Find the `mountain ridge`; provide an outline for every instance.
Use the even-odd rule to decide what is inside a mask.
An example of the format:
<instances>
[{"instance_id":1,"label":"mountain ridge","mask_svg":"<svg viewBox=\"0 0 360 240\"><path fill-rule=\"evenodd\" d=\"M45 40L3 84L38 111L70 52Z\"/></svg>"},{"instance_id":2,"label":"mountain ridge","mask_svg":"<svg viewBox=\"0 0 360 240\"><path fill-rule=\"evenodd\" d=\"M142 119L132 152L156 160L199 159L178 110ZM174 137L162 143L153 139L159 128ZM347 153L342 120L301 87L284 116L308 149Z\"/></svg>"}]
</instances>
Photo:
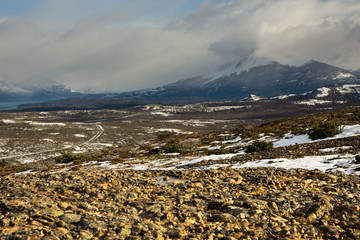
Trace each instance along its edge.
<instances>
[{"instance_id":1,"label":"mountain ridge","mask_svg":"<svg viewBox=\"0 0 360 240\"><path fill-rule=\"evenodd\" d=\"M42 102L53 101L49 103L44 103L43 106L52 106L51 109L63 109L66 104L69 109L76 109L83 108L87 109L98 108L123 108L132 107L138 105L156 104L173 105L179 105L212 101L238 101L246 98L252 95L268 98L292 94L302 94L313 91L319 88L337 85L350 84L360 84L360 81L357 73L324 63L315 60L311 60L301 65L287 65L261 57L258 57L253 54L242 60L232 62L220 68L219 72L214 72L180 80L160 87L119 93L87 94L74 91L70 88L64 85L57 84L40 88L30 89L24 89L31 92L18 95L25 99L34 101L34 99ZM220 77L216 74L221 73Z\"/></svg>"}]
</instances>

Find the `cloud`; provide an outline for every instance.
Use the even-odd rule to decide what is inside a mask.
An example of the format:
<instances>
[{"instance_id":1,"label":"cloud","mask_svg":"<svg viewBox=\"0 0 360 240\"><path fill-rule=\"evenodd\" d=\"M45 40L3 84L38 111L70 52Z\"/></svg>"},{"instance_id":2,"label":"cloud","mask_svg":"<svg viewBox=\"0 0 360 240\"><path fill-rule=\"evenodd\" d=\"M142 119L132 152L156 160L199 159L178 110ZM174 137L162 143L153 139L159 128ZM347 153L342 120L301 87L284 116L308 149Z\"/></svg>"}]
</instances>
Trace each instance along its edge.
<instances>
[{"instance_id":1,"label":"cloud","mask_svg":"<svg viewBox=\"0 0 360 240\"><path fill-rule=\"evenodd\" d=\"M173 9L164 17L148 12L153 8L145 4L138 13L133 5L123 6L122 10L113 2L114 7L109 9L110 4L104 4L94 16L94 10L81 11L84 1L49 1L29 21L4 18L0 19L0 79L14 82L27 81L35 81L47 79L65 83L77 89L84 89L98 91L123 91L160 86L181 79L204 73L222 63L244 57L253 49L260 55L285 63L296 63L305 59L315 59L343 67L355 69L360 68L360 2L352 0L330 0L326 1L314 0L260 0L248 1L243 0L214 3L210 1L203 1L198 10L190 14L172 19L175 15L170 16L180 6L185 7L187 0L171 1L175 6L164 0L155 1L161 6ZM67 9L69 13L69 20L66 24L58 23ZM95 6L96 0L87 0L88 7ZM62 14L51 16L57 8ZM43 23L47 18L49 25L44 28ZM51 28L52 23L63 28ZM138 5L144 1L135 0ZM69 27L72 21L77 22Z\"/></svg>"}]
</instances>

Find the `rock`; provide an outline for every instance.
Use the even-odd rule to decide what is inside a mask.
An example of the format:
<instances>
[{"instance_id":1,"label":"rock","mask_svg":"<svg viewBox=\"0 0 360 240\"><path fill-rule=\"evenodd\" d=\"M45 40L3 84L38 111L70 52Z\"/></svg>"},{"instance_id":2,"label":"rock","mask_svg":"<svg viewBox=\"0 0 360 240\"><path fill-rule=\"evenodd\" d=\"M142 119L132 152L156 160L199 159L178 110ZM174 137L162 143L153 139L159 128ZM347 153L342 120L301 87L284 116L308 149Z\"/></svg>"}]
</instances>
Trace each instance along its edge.
<instances>
[{"instance_id":1,"label":"rock","mask_svg":"<svg viewBox=\"0 0 360 240\"><path fill-rule=\"evenodd\" d=\"M149 230L148 226L143 223L139 222L135 224L131 227L131 231L134 235L138 235L143 232L148 232Z\"/></svg>"},{"instance_id":2,"label":"rock","mask_svg":"<svg viewBox=\"0 0 360 240\"><path fill-rule=\"evenodd\" d=\"M186 235L185 231L181 230L182 229L178 229L174 228L176 229L168 229L166 233L167 233L168 236L172 239L179 239L185 236Z\"/></svg>"},{"instance_id":3,"label":"rock","mask_svg":"<svg viewBox=\"0 0 360 240\"><path fill-rule=\"evenodd\" d=\"M65 235L69 233L69 230L65 228L61 227L57 227L54 231L55 234L59 236L61 236Z\"/></svg>"},{"instance_id":4,"label":"rock","mask_svg":"<svg viewBox=\"0 0 360 240\"><path fill-rule=\"evenodd\" d=\"M329 225L323 225L318 227L326 234L333 235L338 235L346 231L343 230L343 229L337 226Z\"/></svg>"},{"instance_id":5,"label":"rock","mask_svg":"<svg viewBox=\"0 0 360 240\"><path fill-rule=\"evenodd\" d=\"M147 207L146 207L145 211L149 213L157 214L162 212L162 205L158 204L153 204L155 205L151 205Z\"/></svg>"},{"instance_id":6,"label":"rock","mask_svg":"<svg viewBox=\"0 0 360 240\"><path fill-rule=\"evenodd\" d=\"M0 220L0 225L3 227L8 227L10 224L11 220L7 218L4 218Z\"/></svg>"},{"instance_id":7,"label":"rock","mask_svg":"<svg viewBox=\"0 0 360 240\"><path fill-rule=\"evenodd\" d=\"M213 213L215 214L211 214L208 220L208 221L215 222L236 222L238 219L232 215L228 213Z\"/></svg>"},{"instance_id":8,"label":"rock","mask_svg":"<svg viewBox=\"0 0 360 240\"><path fill-rule=\"evenodd\" d=\"M85 202L81 202L83 203L80 203L79 207L85 210L90 211L98 211L98 208L94 206L93 206L90 204Z\"/></svg>"},{"instance_id":9,"label":"rock","mask_svg":"<svg viewBox=\"0 0 360 240\"><path fill-rule=\"evenodd\" d=\"M246 218L250 216L249 213L249 211L243 208L238 207L234 206L228 206L226 209L228 213L229 213L237 217L242 219Z\"/></svg>"},{"instance_id":10,"label":"rock","mask_svg":"<svg viewBox=\"0 0 360 240\"><path fill-rule=\"evenodd\" d=\"M208 204L207 208L211 210L220 210L224 209L228 206L232 204L234 202L227 200L210 200Z\"/></svg>"},{"instance_id":11,"label":"rock","mask_svg":"<svg viewBox=\"0 0 360 240\"><path fill-rule=\"evenodd\" d=\"M337 173L326 173L301 169L260 168L234 169L224 169L197 171L132 171L124 170L114 171L78 170L77 172L48 174L42 173L3 177L0 182L0 239L44 239L196 239L342 239L358 239L360 235L357 224L360 220L360 176ZM187 183L182 187L156 184L156 179L160 176L169 176L169 179L180 179Z\"/></svg>"},{"instance_id":12,"label":"rock","mask_svg":"<svg viewBox=\"0 0 360 240\"><path fill-rule=\"evenodd\" d=\"M131 226L125 226L127 227L123 227L120 231L120 234L125 236L129 236L131 233Z\"/></svg>"},{"instance_id":13,"label":"rock","mask_svg":"<svg viewBox=\"0 0 360 240\"><path fill-rule=\"evenodd\" d=\"M108 226L108 225L103 222L95 221L97 222L92 222L87 225L89 229L91 229L93 233L105 232L107 230Z\"/></svg>"},{"instance_id":14,"label":"rock","mask_svg":"<svg viewBox=\"0 0 360 240\"><path fill-rule=\"evenodd\" d=\"M90 232L85 230L81 230L78 235L77 238L77 239L82 240L86 240L93 239L93 234Z\"/></svg>"},{"instance_id":15,"label":"rock","mask_svg":"<svg viewBox=\"0 0 360 240\"><path fill-rule=\"evenodd\" d=\"M246 200L244 204L247 208L260 209L265 209L267 206L267 202L259 199L249 199L247 200Z\"/></svg>"},{"instance_id":16,"label":"rock","mask_svg":"<svg viewBox=\"0 0 360 240\"><path fill-rule=\"evenodd\" d=\"M66 223L69 224L78 223L80 222L82 217L81 215L73 214L64 214L59 218L62 220Z\"/></svg>"},{"instance_id":17,"label":"rock","mask_svg":"<svg viewBox=\"0 0 360 240\"><path fill-rule=\"evenodd\" d=\"M50 216L55 218L60 216L64 214L64 212L63 211L50 208L46 208L42 210L41 210L39 214L42 216Z\"/></svg>"}]
</instances>

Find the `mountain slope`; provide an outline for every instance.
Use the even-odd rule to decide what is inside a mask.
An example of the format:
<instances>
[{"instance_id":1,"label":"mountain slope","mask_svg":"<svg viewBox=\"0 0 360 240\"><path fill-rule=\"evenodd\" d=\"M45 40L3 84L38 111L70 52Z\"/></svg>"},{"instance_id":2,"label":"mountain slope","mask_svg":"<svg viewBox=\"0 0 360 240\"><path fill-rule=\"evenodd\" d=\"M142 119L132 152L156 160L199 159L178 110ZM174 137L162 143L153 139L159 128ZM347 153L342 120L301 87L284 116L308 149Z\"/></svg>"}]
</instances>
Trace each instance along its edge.
<instances>
[{"instance_id":1,"label":"mountain slope","mask_svg":"<svg viewBox=\"0 0 360 240\"><path fill-rule=\"evenodd\" d=\"M278 62L271 62L265 65L256 66L238 73L236 69L228 75L224 75L216 79L207 78L203 76L182 80L172 84L167 85L158 90L157 96L185 96L187 97L194 96L206 98L210 100L239 100L249 96L251 94L255 94L264 97L272 97L285 94L297 94L312 91L318 88L338 84L353 84L360 83L359 79L349 71L323 63L315 61L311 61L301 66L292 66L279 64Z\"/></svg>"}]
</instances>

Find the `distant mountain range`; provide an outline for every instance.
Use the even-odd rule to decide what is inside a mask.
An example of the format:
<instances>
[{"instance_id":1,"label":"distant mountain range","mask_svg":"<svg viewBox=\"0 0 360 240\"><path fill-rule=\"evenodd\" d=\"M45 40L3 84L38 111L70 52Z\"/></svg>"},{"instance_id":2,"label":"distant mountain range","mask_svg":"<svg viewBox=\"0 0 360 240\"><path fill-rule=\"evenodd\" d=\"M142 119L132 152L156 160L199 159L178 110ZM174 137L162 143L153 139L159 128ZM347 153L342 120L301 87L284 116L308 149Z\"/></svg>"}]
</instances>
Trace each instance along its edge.
<instances>
[{"instance_id":1,"label":"distant mountain range","mask_svg":"<svg viewBox=\"0 0 360 240\"><path fill-rule=\"evenodd\" d=\"M27 85L21 84L17 85L5 82L6 81L0 81L0 102L34 102L38 101L38 102L55 100L67 98L72 97L83 97L88 95L80 93L73 90L69 87L61 84L53 83L45 85L46 84L38 84L34 85L28 84Z\"/></svg>"},{"instance_id":2,"label":"distant mountain range","mask_svg":"<svg viewBox=\"0 0 360 240\"><path fill-rule=\"evenodd\" d=\"M17 86L12 86L4 82L0 82L0 101L24 99L34 101L52 101L39 104L34 104L19 107L23 109L29 109L46 108L54 110L61 109L89 109L112 108L118 109L149 104L178 105L215 101L236 101L244 99L252 95L268 98L284 95L295 94L302 94L314 91L319 88L347 84L360 84L359 76L360 71L351 71L313 60L299 66L286 65L250 54L247 58L221 66L215 71L191 78L178 81L158 88L120 93L106 94L85 94L74 91L64 85L54 85L40 88L24 89Z\"/></svg>"}]
</instances>

